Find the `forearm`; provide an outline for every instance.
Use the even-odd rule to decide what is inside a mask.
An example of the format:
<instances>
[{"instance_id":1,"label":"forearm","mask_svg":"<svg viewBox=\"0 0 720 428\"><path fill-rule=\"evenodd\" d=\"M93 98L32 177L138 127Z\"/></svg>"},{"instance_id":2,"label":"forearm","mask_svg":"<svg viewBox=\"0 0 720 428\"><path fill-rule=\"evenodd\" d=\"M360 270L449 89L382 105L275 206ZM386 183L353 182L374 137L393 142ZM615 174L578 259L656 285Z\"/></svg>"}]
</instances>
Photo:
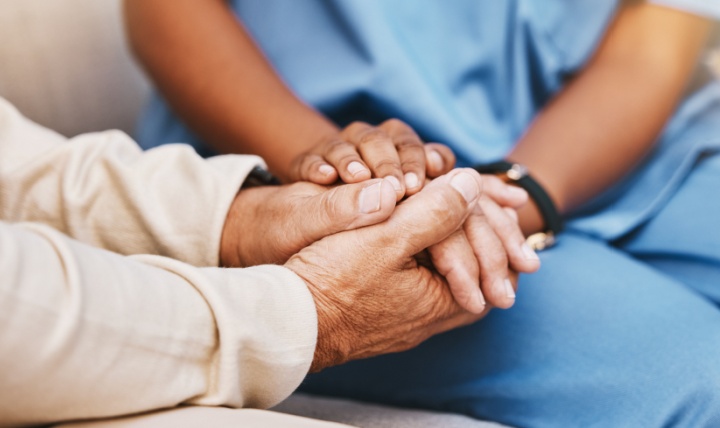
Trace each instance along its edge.
<instances>
[{"instance_id":1,"label":"forearm","mask_svg":"<svg viewBox=\"0 0 720 428\"><path fill-rule=\"evenodd\" d=\"M535 177L546 189L563 213L569 212L598 194L623 177L648 153L679 102L709 29L708 22L685 15L678 25L672 17L678 13L651 6L637 6L621 13L595 57L584 71L541 113L525 135L509 155L510 159L527 165ZM535 206L529 205L521 214L524 231L533 232L543 227ZM655 37L657 32L643 30L654 26L661 29L670 26L668 38Z\"/></svg>"},{"instance_id":2,"label":"forearm","mask_svg":"<svg viewBox=\"0 0 720 428\"><path fill-rule=\"evenodd\" d=\"M46 227L28 224L13 226L0 222L0 364L4 372L0 387L0 422L11 425L46 423L72 419L106 417L175 406L183 402L238 407L270 407L288 396L305 376L313 358L317 322L313 300L303 281L283 267L267 266L240 270L209 268L201 269L155 256L124 257L77 243Z\"/></svg>"},{"instance_id":3,"label":"forearm","mask_svg":"<svg viewBox=\"0 0 720 428\"><path fill-rule=\"evenodd\" d=\"M267 160L271 170L284 178L294 157L336 132L337 128L320 114L300 101L283 83L255 45L251 38L222 0L184 0L169 2L162 0L126 0L125 7L128 32L134 50L166 98L185 122L206 141L222 152L258 154Z\"/></svg>"},{"instance_id":4,"label":"forearm","mask_svg":"<svg viewBox=\"0 0 720 428\"><path fill-rule=\"evenodd\" d=\"M70 140L30 122L5 101L0 100L0 220L15 222L38 222L46 224L82 242L123 254L156 254L171 257L197 266L218 266L221 237L228 211L245 177L254 166L262 164L262 160L252 156L225 156L204 160L185 145L175 145L144 152L127 136L117 131L84 135Z\"/></svg>"}]
</instances>

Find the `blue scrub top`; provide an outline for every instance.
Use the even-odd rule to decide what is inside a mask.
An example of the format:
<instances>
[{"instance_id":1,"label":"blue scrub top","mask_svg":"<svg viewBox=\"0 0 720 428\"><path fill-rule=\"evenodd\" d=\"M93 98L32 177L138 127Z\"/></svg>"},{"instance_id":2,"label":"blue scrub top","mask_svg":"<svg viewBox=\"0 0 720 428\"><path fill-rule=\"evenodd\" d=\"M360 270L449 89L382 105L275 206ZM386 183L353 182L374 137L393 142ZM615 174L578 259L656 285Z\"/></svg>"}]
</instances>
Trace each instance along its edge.
<instances>
[{"instance_id":1,"label":"blue scrub top","mask_svg":"<svg viewBox=\"0 0 720 428\"><path fill-rule=\"evenodd\" d=\"M535 116L592 55L615 12L618 2L609 0L454 0L450 2L435 0L233 0L229 2L284 80L302 99L342 126L359 119L375 124L389 118L400 118L413 127L424 140L446 143L455 151L460 167L503 158L528 127ZM720 85L713 84L697 94L681 108L654 152L634 174L584 208L570 226L605 239L617 238L648 218L677 188L700 154L720 147ZM192 143L202 155L211 151L181 123L158 95L154 96L139 124L138 140L145 147L180 141ZM656 0L665 5L720 14L720 6L707 6L705 1L681 0Z\"/></svg>"}]
</instances>

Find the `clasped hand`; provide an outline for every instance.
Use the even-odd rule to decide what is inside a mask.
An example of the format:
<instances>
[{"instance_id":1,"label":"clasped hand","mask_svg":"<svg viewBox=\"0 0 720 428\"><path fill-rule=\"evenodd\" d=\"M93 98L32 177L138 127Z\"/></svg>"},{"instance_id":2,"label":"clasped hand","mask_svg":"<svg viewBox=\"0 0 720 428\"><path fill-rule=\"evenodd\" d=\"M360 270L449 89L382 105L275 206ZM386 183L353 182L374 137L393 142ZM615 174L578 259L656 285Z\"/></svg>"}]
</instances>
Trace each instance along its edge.
<instances>
[{"instance_id":1,"label":"clasped hand","mask_svg":"<svg viewBox=\"0 0 720 428\"><path fill-rule=\"evenodd\" d=\"M481 176L471 169L451 170L456 159L447 146L423 143L410 127L395 119L376 127L357 122L297 158L289 177L312 181L281 186L251 188L240 191L229 212L222 238L221 261L226 266L249 266L261 264L283 264L304 279L315 300L318 314L318 338L313 371L354 359L409 349L435 334L480 319L491 307L508 308L514 304L518 272L533 272L539 268L539 257L525 244L515 210L527 202L527 193L492 176ZM326 187L339 181L351 184Z\"/></svg>"},{"instance_id":2,"label":"clasped hand","mask_svg":"<svg viewBox=\"0 0 720 428\"><path fill-rule=\"evenodd\" d=\"M305 280L316 301L320 328L314 370L357 358L406 349L435 334L480 319L490 306L508 308L514 303L517 272L533 272L540 266L537 257L524 246L524 238L510 209L525 202L527 195L493 177L481 177L473 169L458 169L436 179L419 192L398 205L393 183L384 178L329 188L304 182L281 186L251 188L240 191L228 215L221 244L221 262L227 266L247 266L272 263L285 265Z\"/></svg>"}]
</instances>

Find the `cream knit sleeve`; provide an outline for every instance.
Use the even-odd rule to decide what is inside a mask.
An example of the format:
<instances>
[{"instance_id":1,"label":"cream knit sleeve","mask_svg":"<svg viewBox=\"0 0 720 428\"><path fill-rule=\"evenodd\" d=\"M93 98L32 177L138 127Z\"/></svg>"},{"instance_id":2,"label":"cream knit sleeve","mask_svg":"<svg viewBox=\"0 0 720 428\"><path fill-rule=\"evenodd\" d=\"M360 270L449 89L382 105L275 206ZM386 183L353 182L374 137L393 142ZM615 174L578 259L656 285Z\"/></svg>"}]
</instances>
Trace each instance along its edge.
<instances>
[{"instance_id":1,"label":"cream knit sleeve","mask_svg":"<svg viewBox=\"0 0 720 428\"><path fill-rule=\"evenodd\" d=\"M0 97L0 220L12 222L37 222L46 224L82 242L123 254L153 254L166 256L198 266L218 266L221 233L229 208L244 179L252 168L263 163L259 157L230 155L204 160L187 145L171 145L144 152L125 134L115 131L81 135L69 140L26 119L6 101Z\"/></svg>"},{"instance_id":2,"label":"cream knit sleeve","mask_svg":"<svg viewBox=\"0 0 720 428\"><path fill-rule=\"evenodd\" d=\"M317 321L313 299L304 283L290 271L277 265L240 269L199 268L158 256L123 256L79 243L44 225L22 223L13 225L0 223L0 426L43 423L131 414L174 406L181 403L267 408L283 400L299 385L310 367L314 353Z\"/></svg>"}]
</instances>

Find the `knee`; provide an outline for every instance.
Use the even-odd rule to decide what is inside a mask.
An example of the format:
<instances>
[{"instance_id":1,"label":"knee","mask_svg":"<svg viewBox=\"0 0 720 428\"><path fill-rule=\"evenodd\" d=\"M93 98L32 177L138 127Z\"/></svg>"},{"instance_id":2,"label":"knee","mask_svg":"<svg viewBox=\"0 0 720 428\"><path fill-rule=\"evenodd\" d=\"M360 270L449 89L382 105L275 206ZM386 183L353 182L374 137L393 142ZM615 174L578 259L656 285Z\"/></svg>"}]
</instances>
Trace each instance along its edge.
<instances>
[{"instance_id":1,"label":"knee","mask_svg":"<svg viewBox=\"0 0 720 428\"><path fill-rule=\"evenodd\" d=\"M684 357L685 362L680 358L671 366L667 367L665 372L657 381L653 392L660 396L655 411L662 419L657 426L700 427L713 427L720 426L720 361L715 357L719 354L691 354L693 351L685 350L677 357Z\"/></svg>"}]
</instances>

